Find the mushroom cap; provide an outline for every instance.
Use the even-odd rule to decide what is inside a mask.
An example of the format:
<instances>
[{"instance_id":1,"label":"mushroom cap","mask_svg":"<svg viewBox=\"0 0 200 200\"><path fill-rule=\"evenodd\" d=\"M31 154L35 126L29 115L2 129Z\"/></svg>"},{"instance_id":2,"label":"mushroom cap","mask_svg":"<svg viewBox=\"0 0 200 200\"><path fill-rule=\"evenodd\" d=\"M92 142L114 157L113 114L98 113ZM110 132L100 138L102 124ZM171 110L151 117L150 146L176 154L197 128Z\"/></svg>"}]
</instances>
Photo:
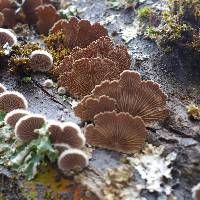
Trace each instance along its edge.
<instances>
[{"instance_id":1,"label":"mushroom cap","mask_svg":"<svg viewBox=\"0 0 200 200\"><path fill-rule=\"evenodd\" d=\"M95 85L99 84L104 80L111 80L115 79L119 77L119 72L114 62L106 58L105 59L97 58L83 58L74 62L72 71L68 73L62 74L59 78L59 84L63 87L64 87L74 96L83 97L91 93L91 92L95 86Z\"/></svg>"},{"instance_id":2,"label":"mushroom cap","mask_svg":"<svg viewBox=\"0 0 200 200\"><path fill-rule=\"evenodd\" d=\"M79 19L75 17L71 17L69 21L61 19L60 21L56 22L56 23L51 30L50 33L55 33L59 31L63 31L65 36L64 37L64 43L67 48L72 49L77 46L83 48L87 46L92 42L103 36L107 36L108 34L108 30L98 23L96 23L92 25L90 23L88 20L79 20Z\"/></svg>"},{"instance_id":3,"label":"mushroom cap","mask_svg":"<svg viewBox=\"0 0 200 200\"><path fill-rule=\"evenodd\" d=\"M20 93L15 91L6 91L1 94L0 95L0 112L5 112L7 113L13 110L18 109L25 109L25 111L28 107L28 103L24 96Z\"/></svg>"},{"instance_id":4,"label":"mushroom cap","mask_svg":"<svg viewBox=\"0 0 200 200\"><path fill-rule=\"evenodd\" d=\"M55 143L57 144L53 144L55 148L60 152L58 153L61 153L66 150L70 149L72 148L68 145L64 143Z\"/></svg>"},{"instance_id":5,"label":"mushroom cap","mask_svg":"<svg viewBox=\"0 0 200 200\"><path fill-rule=\"evenodd\" d=\"M192 188L192 196L194 200L200 200L200 183L198 184Z\"/></svg>"},{"instance_id":6,"label":"mushroom cap","mask_svg":"<svg viewBox=\"0 0 200 200\"><path fill-rule=\"evenodd\" d=\"M2 27L4 23L5 19L4 15L1 11L0 14L0 27Z\"/></svg>"},{"instance_id":7,"label":"mushroom cap","mask_svg":"<svg viewBox=\"0 0 200 200\"><path fill-rule=\"evenodd\" d=\"M36 71L41 72L46 72L50 70L53 65L53 58L51 54L44 50L36 50L32 52L30 56L31 62L30 66L33 71L36 72Z\"/></svg>"},{"instance_id":8,"label":"mushroom cap","mask_svg":"<svg viewBox=\"0 0 200 200\"><path fill-rule=\"evenodd\" d=\"M95 116L94 121L94 125L88 125L86 128L85 134L86 138L88 144L99 147L120 152L128 153L132 153L136 152L142 148L144 144L147 132L144 123L140 117L132 117L130 114L126 113L121 113L117 114L114 110L113 112L107 112L101 113Z\"/></svg>"},{"instance_id":9,"label":"mushroom cap","mask_svg":"<svg viewBox=\"0 0 200 200\"><path fill-rule=\"evenodd\" d=\"M93 121L95 115L99 114L99 113L107 111L111 111L116 110L116 102L114 99L110 98L107 96L104 95L96 98L91 96L91 97L86 96L74 109L75 114L83 120L88 121Z\"/></svg>"},{"instance_id":10,"label":"mushroom cap","mask_svg":"<svg viewBox=\"0 0 200 200\"><path fill-rule=\"evenodd\" d=\"M7 29L1 28L0 29L0 45L3 46L7 43L11 46L12 46L17 43L17 39L14 33Z\"/></svg>"},{"instance_id":11,"label":"mushroom cap","mask_svg":"<svg viewBox=\"0 0 200 200\"><path fill-rule=\"evenodd\" d=\"M0 93L2 93L6 91L6 87L2 84L0 82Z\"/></svg>"},{"instance_id":12,"label":"mushroom cap","mask_svg":"<svg viewBox=\"0 0 200 200\"><path fill-rule=\"evenodd\" d=\"M56 10L54 6L50 4L46 4L48 5L41 5L39 6L35 9L38 20L37 23L37 28L40 34L48 34L50 29L54 24L54 23L60 19L59 15L58 15Z\"/></svg>"},{"instance_id":13,"label":"mushroom cap","mask_svg":"<svg viewBox=\"0 0 200 200\"><path fill-rule=\"evenodd\" d=\"M18 121L15 127L15 134L17 138L25 142L30 140L35 139L38 137L38 133L35 132L36 129L40 129L44 125L46 120L44 119L46 118L41 115L33 114L31 114L23 117Z\"/></svg>"},{"instance_id":14,"label":"mushroom cap","mask_svg":"<svg viewBox=\"0 0 200 200\"><path fill-rule=\"evenodd\" d=\"M65 144L69 146L71 148L82 148L85 144L85 140L86 140L79 126L74 123L70 122L66 122L62 124L58 122L51 122L48 126L48 130L50 135L50 139L53 144Z\"/></svg>"},{"instance_id":15,"label":"mushroom cap","mask_svg":"<svg viewBox=\"0 0 200 200\"><path fill-rule=\"evenodd\" d=\"M20 109L15 109L17 110L14 110L10 112L6 115L4 120L6 124L10 125L12 128L15 128L16 123L20 120L19 119L25 116L30 114L28 111Z\"/></svg>"},{"instance_id":16,"label":"mushroom cap","mask_svg":"<svg viewBox=\"0 0 200 200\"><path fill-rule=\"evenodd\" d=\"M87 166L88 166L88 158L86 154L82 151L77 149L68 149L70 150L66 150L62 153L61 154L58 159L58 166L62 171L66 171L78 168L83 168Z\"/></svg>"}]
</instances>

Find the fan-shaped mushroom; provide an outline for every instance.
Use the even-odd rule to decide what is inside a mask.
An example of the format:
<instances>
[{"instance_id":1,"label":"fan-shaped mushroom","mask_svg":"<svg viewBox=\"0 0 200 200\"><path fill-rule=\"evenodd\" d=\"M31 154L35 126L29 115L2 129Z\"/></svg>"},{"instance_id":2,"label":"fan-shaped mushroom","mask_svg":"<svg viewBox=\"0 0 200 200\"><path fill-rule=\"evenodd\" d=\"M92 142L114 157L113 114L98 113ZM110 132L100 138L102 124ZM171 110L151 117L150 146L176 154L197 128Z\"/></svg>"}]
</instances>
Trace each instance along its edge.
<instances>
[{"instance_id":1,"label":"fan-shaped mushroom","mask_svg":"<svg viewBox=\"0 0 200 200\"><path fill-rule=\"evenodd\" d=\"M51 54L44 50L36 50L32 52L30 56L31 61L30 68L35 72L37 71L42 72L46 72L50 70L53 64L53 58Z\"/></svg>"},{"instance_id":2,"label":"fan-shaped mushroom","mask_svg":"<svg viewBox=\"0 0 200 200\"><path fill-rule=\"evenodd\" d=\"M19 109L14 110L12 111L7 114L4 120L6 124L10 125L12 128L15 128L16 123L20 120L19 119L25 116L30 114L28 111Z\"/></svg>"},{"instance_id":3,"label":"fan-shaped mushroom","mask_svg":"<svg viewBox=\"0 0 200 200\"><path fill-rule=\"evenodd\" d=\"M127 113L121 113L117 114L114 110L113 112L107 112L101 113L95 116L94 121L94 125L88 125L85 132L86 138L88 143L95 146L100 147L111 150L127 153L132 153L137 151L141 149L144 143L146 137L147 131L146 131L144 123L140 117L133 117Z\"/></svg>"},{"instance_id":4,"label":"fan-shaped mushroom","mask_svg":"<svg viewBox=\"0 0 200 200\"><path fill-rule=\"evenodd\" d=\"M39 33L44 34L48 34L48 33L50 29L54 24L54 23L60 19L59 15L58 15L56 10L55 7L50 4L46 4L48 5L41 5L39 6L35 9L37 17L38 17L37 26Z\"/></svg>"},{"instance_id":5,"label":"fan-shaped mushroom","mask_svg":"<svg viewBox=\"0 0 200 200\"><path fill-rule=\"evenodd\" d=\"M90 97L86 96L78 105L78 106L74 108L74 113L75 111L76 116L80 117L81 119L87 121L91 121L93 120L95 115L101 112L110 111L112 111L116 109L116 102L114 99L107 97L109 96L102 95L104 96L96 97L98 98Z\"/></svg>"},{"instance_id":6,"label":"fan-shaped mushroom","mask_svg":"<svg viewBox=\"0 0 200 200\"><path fill-rule=\"evenodd\" d=\"M5 86L0 83L0 93L2 93L6 91L6 90Z\"/></svg>"},{"instance_id":7,"label":"fan-shaped mushroom","mask_svg":"<svg viewBox=\"0 0 200 200\"><path fill-rule=\"evenodd\" d=\"M82 148L85 144L85 138L79 126L74 123L70 122L61 123L57 122L50 122L48 128L48 130L50 134L50 139L53 144L65 144L69 146L71 148Z\"/></svg>"},{"instance_id":8,"label":"fan-shaped mushroom","mask_svg":"<svg viewBox=\"0 0 200 200\"><path fill-rule=\"evenodd\" d=\"M192 188L192 196L194 200L200 200L200 183L198 184Z\"/></svg>"},{"instance_id":9,"label":"fan-shaped mushroom","mask_svg":"<svg viewBox=\"0 0 200 200\"><path fill-rule=\"evenodd\" d=\"M21 93L14 91L7 91L0 94L0 112L7 112L7 113L13 110L18 109L26 109L28 108L28 104L26 99L25 98Z\"/></svg>"},{"instance_id":10,"label":"fan-shaped mushroom","mask_svg":"<svg viewBox=\"0 0 200 200\"><path fill-rule=\"evenodd\" d=\"M0 45L3 46L7 43L11 46L12 46L17 43L17 39L14 33L7 29L1 28L0 29Z\"/></svg>"},{"instance_id":11,"label":"fan-shaped mushroom","mask_svg":"<svg viewBox=\"0 0 200 200\"><path fill-rule=\"evenodd\" d=\"M16 123L15 130L15 134L17 138L25 142L30 140L35 139L38 137L38 133L34 130L38 129L42 128L42 127L45 123L45 117L44 117L41 115L33 114L29 114L31 115L27 115L19 119L20 120Z\"/></svg>"},{"instance_id":12,"label":"fan-shaped mushroom","mask_svg":"<svg viewBox=\"0 0 200 200\"><path fill-rule=\"evenodd\" d=\"M103 26L98 23L91 25L89 21L85 20L79 20L78 18L74 17L72 17L69 21L65 20L59 21L55 23L50 32L53 33L55 33L59 31L63 31L65 36L64 41L66 47L70 49L72 49L77 46L82 47L84 47L83 48L87 46L92 42L98 39L102 36L107 36L108 34L107 30Z\"/></svg>"},{"instance_id":13,"label":"fan-shaped mushroom","mask_svg":"<svg viewBox=\"0 0 200 200\"><path fill-rule=\"evenodd\" d=\"M59 77L59 84L67 89L73 96L77 96L82 97L89 94L95 86L96 85L101 83L101 81L106 80L111 80L115 79L120 76L119 75L119 71L116 66L114 62L108 59L94 58L89 59L87 58L83 58L74 62L72 71L64 74Z\"/></svg>"},{"instance_id":14,"label":"fan-shaped mushroom","mask_svg":"<svg viewBox=\"0 0 200 200\"><path fill-rule=\"evenodd\" d=\"M61 154L58 159L58 166L62 171L66 171L74 169L81 168L81 169L87 166L88 164L88 158L86 154L82 151L77 149L68 149L70 150L66 150L62 153Z\"/></svg>"}]
</instances>

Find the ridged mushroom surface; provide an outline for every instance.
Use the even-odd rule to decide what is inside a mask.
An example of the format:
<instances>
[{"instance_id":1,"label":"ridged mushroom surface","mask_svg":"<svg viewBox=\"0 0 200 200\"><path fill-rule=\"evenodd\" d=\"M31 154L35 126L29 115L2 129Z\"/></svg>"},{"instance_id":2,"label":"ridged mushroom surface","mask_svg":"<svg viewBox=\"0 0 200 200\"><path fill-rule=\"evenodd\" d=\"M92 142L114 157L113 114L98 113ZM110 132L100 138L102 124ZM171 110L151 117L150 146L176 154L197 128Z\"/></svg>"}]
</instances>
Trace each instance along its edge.
<instances>
[{"instance_id":1,"label":"ridged mushroom surface","mask_svg":"<svg viewBox=\"0 0 200 200\"><path fill-rule=\"evenodd\" d=\"M45 123L45 117L41 116L43 115L30 114L30 115L25 116L21 118L20 118L15 127L15 134L17 138L25 142L35 139L38 137L38 133L34 130L38 129L42 128L42 127Z\"/></svg>"},{"instance_id":2,"label":"ridged mushroom surface","mask_svg":"<svg viewBox=\"0 0 200 200\"><path fill-rule=\"evenodd\" d=\"M13 110L18 109L25 109L25 111L28 107L28 103L24 96L20 93L15 91L7 91L0 94L0 112L5 112L7 113Z\"/></svg>"},{"instance_id":3,"label":"ridged mushroom surface","mask_svg":"<svg viewBox=\"0 0 200 200\"><path fill-rule=\"evenodd\" d=\"M7 29L1 28L0 29L0 45L3 46L7 43L11 46L12 46L17 43L17 39L14 33Z\"/></svg>"},{"instance_id":4,"label":"ridged mushroom surface","mask_svg":"<svg viewBox=\"0 0 200 200\"><path fill-rule=\"evenodd\" d=\"M0 94L6 91L6 87L2 84L0 82Z\"/></svg>"}]
</instances>

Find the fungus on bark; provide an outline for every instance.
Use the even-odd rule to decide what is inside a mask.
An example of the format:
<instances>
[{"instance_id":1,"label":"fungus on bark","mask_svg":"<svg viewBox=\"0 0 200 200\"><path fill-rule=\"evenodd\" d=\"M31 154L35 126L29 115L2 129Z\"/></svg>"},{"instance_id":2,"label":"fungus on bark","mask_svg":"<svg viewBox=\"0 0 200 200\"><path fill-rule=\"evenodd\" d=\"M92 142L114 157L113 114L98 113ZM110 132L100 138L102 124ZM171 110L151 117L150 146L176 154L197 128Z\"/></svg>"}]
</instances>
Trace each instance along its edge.
<instances>
[{"instance_id":1,"label":"fungus on bark","mask_svg":"<svg viewBox=\"0 0 200 200\"><path fill-rule=\"evenodd\" d=\"M46 72L50 70L53 65L53 58L51 54L44 50L36 50L32 52L30 56L31 61L30 66L31 69L35 72Z\"/></svg>"},{"instance_id":2,"label":"fungus on bark","mask_svg":"<svg viewBox=\"0 0 200 200\"><path fill-rule=\"evenodd\" d=\"M130 114L126 113L121 113L117 114L114 110L113 112L107 112L101 113L95 116L94 121L94 125L89 125L86 127L85 136L86 134L87 143L92 145L95 146L103 148L120 152L129 153L133 153L139 151L142 147L145 141L146 136L147 132L143 120L139 117L132 117Z\"/></svg>"},{"instance_id":3,"label":"fungus on bark","mask_svg":"<svg viewBox=\"0 0 200 200\"><path fill-rule=\"evenodd\" d=\"M82 132L79 126L74 123L70 122L61 123L57 122L51 122L49 125L48 130L50 135L50 139L53 144L65 144L69 146L71 148L82 148L85 144L85 137Z\"/></svg>"},{"instance_id":4,"label":"fungus on bark","mask_svg":"<svg viewBox=\"0 0 200 200\"><path fill-rule=\"evenodd\" d=\"M12 128L15 128L16 123L23 117L30 114L28 111L20 109L15 109L17 110L14 110L10 112L6 115L4 120L6 124L10 125Z\"/></svg>"},{"instance_id":5,"label":"fungus on bark","mask_svg":"<svg viewBox=\"0 0 200 200\"><path fill-rule=\"evenodd\" d=\"M2 93L6 91L6 87L2 84L0 82L0 93Z\"/></svg>"},{"instance_id":6,"label":"fungus on bark","mask_svg":"<svg viewBox=\"0 0 200 200\"><path fill-rule=\"evenodd\" d=\"M98 98L90 97L86 96L74 109L75 115L81 118L81 120L88 121L93 121L95 115L100 113L103 112L108 111L112 111L116 109L116 101L113 99L108 97L108 96L102 95L104 96L96 97Z\"/></svg>"},{"instance_id":7,"label":"fungus on bark","mask_svg":"<svg viewBox=\"0 0 200 200\"><path fill-rule=\"evenodd\" d=\"M55 7L50 4L46 4L48 5L41 5L39 6L35 9L38 20L36 24L37 26L37 28L40 34L43 34L47 35L48 34L50 29L54 24L54 23L60 19L59 15L58 15L56 10Z\"/></svg>"},{"instance_id":8,"label":"fungus on bark","mask_svg":"<svg viewBox=\"0 0 200 200\"><path fill-rule=\"evenodd\" d=\"M74 96L82 97L89 94L97 84L99 84L104 80L111 80L115 79L119 77L119 71L116 66L114 62L108 59L94 58L89 59L87 58L83 58L74 62L72 71L64 74L59 77L59 84L63 87L64 87Z\"/></svg>"},{"instance_id":9,"label":"fungus on bark","mask_svg":"<svg viewBox=\"0 0 200 200\"><path fill-rule=\"evenodd\" d=\"M65 36L64 41L65 46L70 49L72 49L77 46L83 48L87 46L92 42L98 39L103 36L107 36L108 34L107 29L98 23L96 23L92 25L90 23L88 20L79 20L78 18L74 17L72 17L69 21L61 19L61 21L56 22L56 23L53 27L50 32L53 33L60 32L58 31L63 31Z\"/></svg>"},{"instance_id":10,"label":"fungus on bark","mask_svg":"<svg viewBox=\"0 0 200 200\"><path fill-rule=\"evenodd\" d=\"M7 43L11 46L12 46L17 43L17 39L14 33L7 29L1 28L0 29L0 45L3 46Z\"/></svg>"},{"instance_id":11,"label":"fungus on bark","mask_svg":"<svg viewBox=\"0 0 200 200\"><path fill-rule=\"evenodd\" d=\"M45 117L44 117L41 115L34 114L30 114L30 115L25 116L19 119L20 120L16 123L15 130L15 134L17 138L25 142L35 139L38 137L38 133L34 130L38 129L42 128L42 127L45 123Z\"/></svg>"},{"instance_id":12,"label":"fungus on bark","mask_svg":"<svg viewBox=\"0 0 200 200\"><path fill-rule=\"evenodd\" d=\"M86 154L82 151L77 149L68 149L70 150L66 150L62 153L61 154L58 159L58 167L63 171L67 171L75 169L81 169L87 166L88 166L88 158Z\"/></svg>"},{"instance_id":13,"label":"fungus on bark","mask_svg":"<svg viewBox=\"0 0 200 200\"><path fill-rule=\"evenodd\" d=\"M14 91L7 91L0 94L0 112L5 112L7 113L13 110L18 109L25 109L25 111L28 107L28 103L24 96L18 92Z\"/></svg>"}]
</instances>

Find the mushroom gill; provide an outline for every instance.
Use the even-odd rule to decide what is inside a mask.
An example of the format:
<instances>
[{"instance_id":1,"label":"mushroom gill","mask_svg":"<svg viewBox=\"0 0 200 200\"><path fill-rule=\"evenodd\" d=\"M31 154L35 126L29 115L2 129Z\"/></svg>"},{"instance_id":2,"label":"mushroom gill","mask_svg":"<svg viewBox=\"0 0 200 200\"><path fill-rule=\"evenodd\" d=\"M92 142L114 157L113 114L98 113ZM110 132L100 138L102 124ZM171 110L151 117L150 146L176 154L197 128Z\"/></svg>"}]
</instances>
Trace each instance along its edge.
<instances>
[{"instance_id":1,"label":"mushroom gill","mask_svg":"<svg viewBox=\"0 0 200 200\"><path fill-rule=\"evenodd\" d=\"M72 49L75 47L82 47L82 48L86 47L92 42L98 39L102 36L107 36L108 34L107 29L98 23L96 23L92 25L90 23L88 20L79 20L78 18L74 17L72 17L69 21L61 19L61 21L57 21L52 28L50 32L51 33L55 33L59 31L63 31L65 36L64 37L64 43L66 48Z\"/></svg>"},{"instance_id":2,"label":"mushroom gill","mask_svg":"<svg viewBox=\"0 0 200 200\"><path fill-rule=\"evenodd\" d=\"M7 113L13 110L18 109L25 109L25 111L28 107L28 103L24 96L18 92L14 91L7 91L0 94L0 112L5 112Z\"/></svg>"},{"instance_id":3,"label":"mushroom gill","mask_svg":"<svg viewBox=\"0 0 200 200\"><path fill-rule=\"evenodd\" d=\"M58 159L58 167L63 171L67 171L75 169L81 169L87 166L88 164L88 158L86 154L82 151L77 149L69 149L62 152Z\"/></svg>"},{"instance_id":4,"label":"mushroom gill","mask_svg":"<svg viewBox=\"0 0 200 200\"><path fill-rule=\"evenodd\" d=\"M90 93L96 85L100 84L103 80L111 80L115 79L119 77L119 71L114 62L106 58L105 59L97 58L82 58L82 59L75 61L72 68L73 68L71 72L66 73L62 74L59 78L59 84L63 87L64 87L74 96L83 97L86 95L90 94Z\"/></svg>"},{"instance_id":5,"label":"mushroom gill","mask_svg":"<svg viewBox=\"0 0 200 200\"><path fill-rule=\"evenodd\" d=\"M42 128L42 127L45 123L45 117L44 117L41 115L33 114L29 114L31 115L27 115L19 119L20 120L16 123L15 130L15 134L17 138L25 142L29 141L38 137L38 133L34 130L38 129Z\"/></svg>"},{"instance_id":6,"label":"mushroom gill","mask_svg":"<svg viewBox=\"0 0 200 200\"><path fill-rule=\"evenodd\" d=\"M107 112L101 113L95 116L94 121L94 125L87 125L85 132L87 143L91 145L107 149L125 153L132 153L136 152L141 149L145 141L147 131L144 124L143 120L139 117L133 117L127 113L117 113L115 111L111 112Z\"/></svg>"},{"instance_id":7,"label":"mushroom gill","mask_svg":"<svg viewBox=\"0 0 200 200\"><path fill-rule=\"evenodd\" d=\"M1 28L0 29L0 45L3 46L7 43L11 46L12 46L17 43L17 39L14 33L7 29Z\"/></svg>"},{"instance_id":8,"label":"mushroom gill","mask_svg":"<svg viewBox=\"0 0 200 200\"><path fill-rule=\"evenodd\" d=\"M15 109L17 110L14 110L10 112L6 115L4 120L6 124L10 125L12 128L15 128L16 123L20 120L19 119L25 116L30 114L28 111L20 109Z\"/></svg>"}]
</instances>

